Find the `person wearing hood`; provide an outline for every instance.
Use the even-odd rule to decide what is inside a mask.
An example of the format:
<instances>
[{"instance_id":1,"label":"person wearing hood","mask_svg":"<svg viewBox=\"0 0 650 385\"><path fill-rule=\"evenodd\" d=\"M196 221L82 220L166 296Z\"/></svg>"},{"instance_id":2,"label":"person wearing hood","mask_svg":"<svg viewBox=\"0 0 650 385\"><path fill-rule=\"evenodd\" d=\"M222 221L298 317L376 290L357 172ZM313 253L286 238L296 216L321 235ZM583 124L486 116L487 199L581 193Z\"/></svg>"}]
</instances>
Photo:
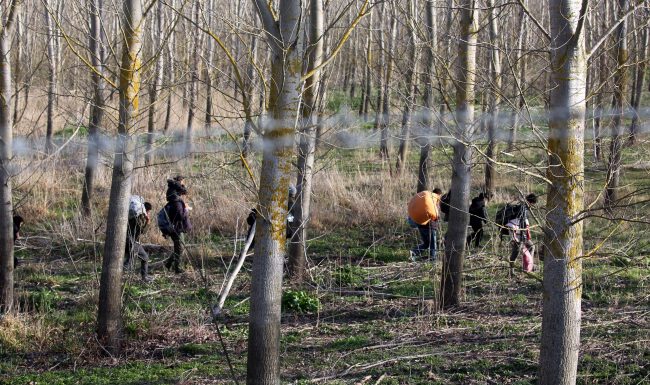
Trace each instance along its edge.
<instances>
[{"instance_id":1,"label":"person wearing hood","mask_svg":"<svg viewBox=\"0 0 650 385\"><path fill-rule=\"evenodd\" d=\"M167 181L168 185L166 195L167 202L165 210L170 226L169 230L163 232L163 235L168 236L173 240L174 248L172 255L165 261L165 267L168 269L174 268L174 272L178 274L183 272L182 265L182 259L184 240L184 234L190 231L192 227L189 217L189 213L190 207L184 202L182 198L187 195L187 189L183 183L184 179L181 175Z\"/></svg>"},{"instance_id":2,"label":"person wearing hood","mask_svg":"<svg viewBox=\"0 0 650 385\"><path fill-rule=\"evenodd\" d=\"M474 241L474 247L479 248L483 234L483 224L488 222L488 216L486 208L486 202L488 198L485 193L480 193L478 197L473 198L469 208L469 212L470 218L469 223L473 232L467 239L467 245L470 246L473 239Z\"/></svg>"}]
</instances>

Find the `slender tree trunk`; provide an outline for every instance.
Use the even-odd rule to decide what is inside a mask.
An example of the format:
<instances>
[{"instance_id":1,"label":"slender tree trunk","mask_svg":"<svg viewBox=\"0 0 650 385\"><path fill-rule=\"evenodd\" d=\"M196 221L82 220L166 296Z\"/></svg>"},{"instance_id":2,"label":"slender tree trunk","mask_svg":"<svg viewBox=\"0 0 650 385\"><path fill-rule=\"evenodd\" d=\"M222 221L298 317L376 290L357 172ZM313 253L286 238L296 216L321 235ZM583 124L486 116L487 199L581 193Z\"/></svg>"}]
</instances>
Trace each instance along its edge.
<instances>
[{"instance_id":1,"label":"slender tree trunk","mask_svg":"<svg viewBox=\"0 0 650 385\"><path fill-rule=\"evenodd\" d=\"M381 131L382 127L383 115L382 109L384 105L383 101L384 91L383 93L384 88L386 61L386 57L384 33L384 18L386 14L385 10L387 6L386 3L382 3L379 24L379 31L377 32L379 56L376 70L377 86L377 91L375 115L374 130L377 131ZM381 148L380 150L380 156L381 154Z\"/></svg>"},{"instance_id":2,"label":"slender tree trunk","mask_svg":"<svg viewBox=\"0 0 650 385\"><path fill-rule=\"evenodd\" d=\"M0 13L0 17L4 17L0 26L0 314L13 310L14 296L13 213L11 175L11 161L13 157L12 149L13 137L13 123L11 119L11 102L12 94L10 48L12 26L19 11L20 1L13 0L0 9L6 11Z\"/></svg>"},{"instance_id":3,"label":"slender tree trunk","mask_svg":"<svg viewBox=\"0 0 650 385\"><path fill-rule=\"evenodd\" d=\"M168 135L170 126L172 105L174 92L175 74L175 66L174 62L175 58L176 36L175 28L172 27L173 18L169 15L168 20L170 21L168 25L169 33L170 34L166 48L166 64L165 75L167 86L167 94L165 118L163 128L163 134ZM176 6L176 0L171 0L171 6L174 10Z\"/></svg>"},{"instance_id":4,"label":"slender tree trunk","mask_svg":"<svg viewBox=\"0 0 650 385\"><path fill-rule=\"evenodd\" d=\"M92 200L94 189L95 179L95 175L99 162L99 150L98 138L100 131L104 108L105 88L105 82L103 78L104 70L104 57L102 46L103 43L101 27L102 9L102 0L89 0L90 37L89 38L89 50L91 53L91 63L96 70L91 73L91 79L93 86L93 102L89 122L88 147L81 203L82 214L87 217L91 215L92 209Z\"/></svg>"},{"instance_id":5,"label":"slender tree trunk","mask_svg":"<svg viewBox=\"0 0 650 385\"><path fill-rule=\"evenodd\" d=\"M513 151L517 141L517 135L519 127L520 117L524 110L526 99L525 91L527 87L527 83L526 79L527 73L527 58L523 51L523 48L526 43L528 31L527 22L527 17L523 8L520 12L520 25L519 36L517 42L517 52L519 56L518 64L519 66L519 80L513 81L514 95L518 95L518 99L517 108L514 112L513 124L508 141L508 150L509 152ZM526 4L528 0L523 0L524 4Z\"/></svg>"},{"instance_id":6,"label":"slender tree trunk","mask_svg":"<svg viewBox=\"0 0 650 385\"><path fill-rule=\"evenodd\" d=\"M212 133L213 103L213 86L212 79L213 75L214 53L214 47L212 39L207 39L205 48L206 54L205 64L203 74L206 91L204 129L207 138L211 137ZM207 22L207 28L211 30L212 26L213 12L208 11ZM212 10L214 6L214 0L208 0L208 10Z\"/></svg>"},{"instance_id":7,"label":"slender tree trunk","mask_svg":"<svg viewBox=\"0 0 650 385\"><path fill-rule=\"evenodd\" d=\"M498 128L499 118L499 107L502 89L501 59L500 50L498 46L499 35L497 17L494 7L494 0L487 0L489 24L491 62L492 76L492 85L488 91L489 93L487 125L488 139L488 144L486 153L485 184L485 191L489 196L493 196L495 189L495 170L494 161L496 157L496 132Z\"/></svg>"},{"instance_id":8,"label":"slender tree trunk","mask_svg":"<svg viewBox=\"0 0 650 385\"><path fill-rule=\"evenodd\" d=\"M128 218L128 207L132 184L132 175L135 153L135 144L131 136L135 125L138 111L139 98L141 57L142 13L140 0L124 0L124 16L122 25L123 37L123 52L120 72L119 95L120 99L119 110L119 120L107 219L107 224L100 285L98 315L98 339L112 355L119 352L121 347L122 333L121 301L122 287L122 269Z\"/></svg>"},{"instance_id":9,"label":"slender tree trunk","mask_svg":"<svg viewBox=\"0 0 650 385\"><path fill-rule=\"evenodd\" d=\"M247 384L280 384L280 325L283 265L286 248L285 236L286 230L287 200L296 120L300 101L302 60L297 51L302 15L300 2L295 0L280 0L278 7L279 21L275 21L268 3L263 0L254 0L268 38L273 54L272 67L271 92L269 104L273 123L264 133L263 157L260 181L258 214L256 226L257 238L255 252L256 260L253 265L250 304L247 374Z\"/></svg>"},{"instance_id":10,"label":"slender tree trunk","mask_svg":"<svg viewBox=\"0 0 650 385\"><path fill-rule=\"evenodd\" d=\"M602 146L601 129L603 125L603 118L605 111L605 105L604 101L605 97L605 91L604 91L610 72L607 66L608 65L607 60L608 55L604 53L600 55L598 68L599 78L599 85L600 89L596 95L596 113L594 121L594 156L596 161L602 161ZM600 32L604 33L609 26L609 8L606 3L604 6L604 14L602 18L602 22L600 28Z\"/></svg>"},{"instance_id":11,"label":"slender tree trunk","mask_svg":"<svg viewBox=\"0 0 650 385\"><path fill-rule=\"evenodd\" d=\"M420 147L420 151L417 186L417 192L425 191L430 189L429 175L431 146L431 137L434 131L433 126L434 117L433 110L435 102L434 92L435 56L435 51L438 45L437 26L435 0L427 0L425 4L425 10L426 18L425 20L427 41L425 53L426 53L424 62L426 66L425 77L425 90L423 120L422 124L423 130L417 141Z\"/></svg>"},{"instance_id":12,"label":"slender tree trunk","mask_svg":"<svg viewBox=\"0 0 650 385\"><path fill-rule=\"evenodd\" d=\"M380 92L383 92L382 105L380 109L378 108L381 112L381 119L379 127L381 131L380 150L380 157L385 160L389 160L390 156L389 141L390 110L391 88L391 80L394 61L394 49L397 32L397 18L395 14L394 7L391 6L391 25L389 35L388 47L387 52L382 54L384 58L382 61L386 63L386 68L383 83L383 91L380 87Z\"/></svg>"},{"instance_id":13,"label":"slender tree trunk","mask_svg":"<svg viewBox=\"0 0 650 385\"><path fill-rule=\"evenodd\" d=\"M443 308L455 306L460 303L462 287L462 275L467 229L469 218L468 211L470 195L471 169L471 148L467 144L471 139L474 122L474 92L476 65L476 46L478 31L478 11L473 0L463 0L460 4L461 21L460 30L460 38L458 48L458 72L456 76L456 116L457 124L454 135L451 191L452 195L448 229L445 239L445 257L443 264L440 301Z\"/></svg>"},{"instance_id":14,"label":"slender tree trunk","mask_svg":"<svg viewBox=\"0 0 650 385\"><path fill-rule=\"evenodd\" d=\"M638 131L640 113L639 109L642 96L644 82L647 63L647 51L650 44L649 31L650 27L646 26L643 27L640 43L637 47L637 49L639 56L636 67L636 77L635 82L634 97L632 105L633 112L632 121L630 128L630 142L635 144Z\"/></svg>"},{"instance_id":15,"label":"slender tree trunk","mask_svg":"<svg viewBox=\"0 0 650 385\"><path fill-rule=\"evenodd\" d=\"M155 14L154 26L151 30L152 50L154 55L156 55L151 84L149 90L149 101L147 123L147 131L144 162L146 167L152 164L153 156L153 151L154 135L156 120L156 108L158 97L158 90L162 84L163 70L163 56L161 52L161 44L159 40L163 33L163 20L164 14L163 7L163 3L159 1Z\"/></svg>"},{"instance_id":16,"label":"slender tree trunk","mask_svg":"<svg viewBox=\"0 0 650 385\"><path fill-rule=\"evenodd\" d=\"M400 176L404 171L410 138L411 124L411 116L415 102L414 98L416 82L415 76L418 71L417 38L413 17L414 13L413 6L414 8L413 0L409 0L408 5L408 15L409 19L407 22L409 37L409 62L406 74L406 89L404 106L402 119L400 144L396 164L396 172Z\"/></svg>"},{"instance_id":17,"label":"slender tree trunk","mask_svg":"<svg viewBox=\"0 0 650 385\"><path fill-rule=\"evenodd\" d=\"M53 143L52 139L54 128L54 108L56 103L57 85L57 75L58 57L56 40L54 28L54 22L49 12L56 13L57 4L51 0L44 0L45 10L44 8L47 33L47 48L48 68L49 72L48 76L48 93L47 116L45 154L51 154L53 147Z\"/></svg>"},{"instance_id":18,"label":"slender tree trunk","mask_svg":"<svg viewBox=\"0 0 650 385\"><path fill-rule=\"evenodd\" d=\"M14 95L13 124L16 125L19 119L19 109L20 91L22 76L22 69L21 71L24 49L23 40L24 30L22 13L18 12L16 16L16 23L15 42L16 46L15 51L14 80Z\"/></svg>"},{"instance_id":19,"label":"slender tree trunk","mask_svg":"<svg viewBox=\"0 0 650 385\"><path fill-rule=\"evenodd\" d=\"M620 23L617 32L617 68L614 81L615 82L613 102L612 136L610 147L610 154L607 175L607 183L605 191L605 200L604 204L606 211L611 215L613 207L617 203L621 169L621 155L623 142L624 128L622 124L625 103L624 100L627 90L628 70L627 72L628 52L627 35L628 27L627 18ZM623 18L629 7L629 0L619 0L619 17Z\"/></svg>"},{"instance_id":20,"label":"slender tree trunk","mask_svg":"<svg viewBox=\"0 0 650 385\"><path fill-rule=\"evenodd\" d=\"M193 123L196 109L197 91L198 87L199 61L200 37L198 29L192 25L189 27L193 28L193 33L191 33L191 52L188 58L190 62L190 69L189 74L191 78L187 94L188 117L185 138L185 152L186 156L191 156L193 145ZM193 22L199 24L199 15L200 9L199 4L199 0L195 0L193 4Z\"/></svg>"},{"instance_id":21,"label":"slender tree trunk","mask_svg":"<svg viewBox=\"0 0 650 385\"><path fill-rule=\"evenodd\" d=\"M578 30L582 0L550 0L549 9L551 20L551 112L549 125L550 129L548 142L549 164L547 175L551 183L548 187L543 287L544 295L539 372L539 385L575 385L580 341L581 297L582 283L581 279L583 246L582 236L583 222L573 223L584 207L584 139L586 60L584 40L584 29Z\"/></svg>"},{"instance_id":22,"label":"slender tree trunk","mask_svg":"<svg viewBox=\"0 0 650 385\"><path fill-rule=\"evenodd\" d=\"M250 48L251 52L251 61L248 65L247 70L247 89L243 92L247 92L251 107L254 103L255 86L256 82L257 74L255 70L255 66L257 61L257 41L258 39L256 35L252 35ZM251 149L250 137L252 136L253 126L252 116L247 116L245 121L242 150L242 156L247 157Z\"/></svg>"},{"instance_id":23,"label":"slender tree trunk","mask_svg":"<svg viewBox=\"0 0 650 385\"><path fill-rule=\"evenodd\" d=\"M373 17L374 12L371 8L368 20L368 32L366 38L366 63L364 75L364 82L362 91L363 93L363 99L361 105L361 109L360 113L363 117L364 122L368 122L368 117L370 102L372 95L372 81L371 77L372 67L372 39Z\"/></svg>"},{"instance_id":24,"label":"slender tree trunk","mask_svg":"<svg viewBox=\"0 0 650 385\"><path fill-rule=\"evenodd\" d=\"M320 70L306 80L303 95L302 106L302 125L299 142L298 159L297 193L294 205L294 221L292 225L296 230L293 238L290 243L288 268L289 274L295 282L303 282L306 271L306 250L307 228L309 219L312 188L312 182L316 142L317 108L319 89L322 85L320 81ZM304 72L309 73L320 65L323 59L324 33L324 19L323 0L309 0L310 13L308 51L307 64Z\"/></svg>"}]
</instances>

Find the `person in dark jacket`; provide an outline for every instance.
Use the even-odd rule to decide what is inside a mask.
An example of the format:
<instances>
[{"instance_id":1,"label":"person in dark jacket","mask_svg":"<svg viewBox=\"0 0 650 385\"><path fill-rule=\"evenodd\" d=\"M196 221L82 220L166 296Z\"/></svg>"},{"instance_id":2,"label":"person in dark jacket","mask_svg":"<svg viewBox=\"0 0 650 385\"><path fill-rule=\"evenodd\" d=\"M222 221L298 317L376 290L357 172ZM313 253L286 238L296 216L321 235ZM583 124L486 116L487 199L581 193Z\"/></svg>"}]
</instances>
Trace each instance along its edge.
<instances>
[{"instance_id":1,"label":"person in dark jacket","mask_svg":"<svg viewBox=\"0 0 650 385\"><path fill-rule=\"evenodd\" d=\"M473 198L469 208L470 217L469 222L473 232L467 239L468 248L471 244L471 241L474 240L474 247L479 248L483 234L483 224L488 222L488 216L486 208L486 202L488 198L485 193L480 193L478 197Z\"/></svg>"},{"instance_id":2,"label":"person in dark jacket","mask_svg":"<svg viewBox=\"0 0 650 385\"><path fill-rule=\"evenodd\" d=\"M13 221L13 241L15 246L17 239L21 238L20 237L20 230L24 221L24 220L20 215L16 215L12 217ZM14 254L14 267L19 265L19 262L15 253Z\"/></svg>"},{"instance_id":3,"label":"person in dark jacket","mask_svg":"<svg viewBox=\"0 0 650 385\"><path fill-rule=\"evenodd\" d=\"M145 282L149 282L153 281L153 277L149 275L148 270L149 256L140 243L140 236L145 233L150 222L150 213L152 209L152 205L148 202L144 202L145 213L141 214L134 218L129 218L128 222L124 264L125 268L129 265L133 256L136 254L141 263L140 273L143 281Z\"/></svg>"},{"instance_id":4,"label":"person in dark jacket","mask_svg":"<svg viewBox=\"0 0 650 385\"><path fill-rule=\"evenodd\" d=\"M182 259L184 239L184 234L190 231L192 227L189 218L189 213L190 207L183 201L182 197L187 195L187 190L183 182L183 177L179 176L168 180L168 186L166 194L167 202L165 208L172 230L164 234L172 239L174 246L174 250L172 254L165 262L165 267L168 269L174 268L174 272L178 274L183 272L182 265Z\"/></svg>"}]
</instances>

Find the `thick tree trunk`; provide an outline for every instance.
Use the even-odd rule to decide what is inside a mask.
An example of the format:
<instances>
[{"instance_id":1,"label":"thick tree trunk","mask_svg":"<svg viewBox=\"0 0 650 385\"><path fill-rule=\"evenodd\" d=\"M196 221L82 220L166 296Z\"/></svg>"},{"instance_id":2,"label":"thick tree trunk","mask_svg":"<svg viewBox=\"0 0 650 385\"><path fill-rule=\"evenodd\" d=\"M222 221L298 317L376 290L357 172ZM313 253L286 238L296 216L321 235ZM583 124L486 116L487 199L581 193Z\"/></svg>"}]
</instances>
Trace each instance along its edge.
<instances>
[{"instance_id":1,"label":"thick tree trunk","mask_svg":"<svg viewBox=\"0 0 650 385\"><path fill-rule=\"evenodd\" d=\"M473 0L463 0L460 4L461 12L460 38L458 48L458 71L456 77L456 119L457 123L454 134L451 192L451 199L448 230L445 239L445 257L443 264L440 301L441 307L445 308L458 305L461 299L463 262L465 249L467 226L469 222L468 212L470 195L471 169L471 147L467 144L471 140L474 122L474 108L476 60L476 46L478 30L478 11Z\"/></svg>"},{"instance_id":2,"label":"thick tree trunk","mask_svg":"<svg viewBox=\"0 0 650 385\"><path fill-rule=\"evenodd\" d=\"M313 170L315 158L316 136L316 129L318 118L314 115L317 111L318 98L322 85L320 79L320 70L305 80L302 104L302 126L299 140L298 157L297 193L294 205L294 221L292 225L296 230L289 249L289 274L295 282L303 282L306 271L306 250L307 228L310 215L310 208L312 189ZM309 73L320 65L323 59L324 33L324 19L323 0L310 0L309 6L310 10L309 33L307 66L304 72Z\"/></svg>"},{"instance_id":3,"label":"thick tree trunk","mask_svg":"<svg viewBox=\"0 0 650 385\"><path fill-rule=\"evenodd\" d=\"M120 73L119 94L120 98L118 131L109 202L100 286L98 314L98 339L112 355L119 352L121 347L122 333L121 300L122 288L122 268L127 228L129 200L132 184L132 175L135 153L135 144L131 136L135 125L138 111L139 98L141 58L142 11L140 0L124 0L124 16L122 25L123 35L123 52Z\"/></svg>"},{"instance_id":4,"label":"thick tree trunk","mask_svg":"<svg viewBox=\"0 0 650 385\"><path fill-rule=\"evenodd\" d=\"M14 0L6 4L5 12L0 15L8 15L1 21L0 30L0 314L12 311L14 300L14 267L13 244L13 211L10 166L12 158L13 130L11 116L11 102L12 94L10 48L12 25L19 10L20 1Z\"/></svg>"},{"instance_id":5,"label":"thick tree trunk","mask_svg":"<svg viewBox=\"0 0 650 385\"><path fill-rule=\"evenodd\" d=\"M417 39L413 17L413 0L409 0L408 7L409 20L407 21L407 25L409 36L409 62L406 74L405 97L401 128L400 143L396 163L396 174L401 175L404 171L410 138L411 124L411 116L415 102L414 98L416 82L415 77L418 70Z\"/></svg>"},{"instance_id":6,"label":"thick tree trunk","mask_svg":"<svg viewBox=\"0 0 650 385\"><path fill-rule=\"evenodd\" d=\"M617 203L621 169L621 156L624 139L624 128L622 122L625 104L624 98L627 93L627 80L628 75L627 64L628 60L627 27L628 23L626 18L620 24L617 30L617 68L614 81L614 94L612 106L613 113L610 149L610 153L607 174L607 183L605 191L605 198L604 205L607 212L612 215L613 208ZM623 18L629 7L629 0L619 0L619 17Z\"/></svg>"},{"instance_id":7,"label":"thick tree trunk","mask_svg":"<svg viewBox=\"0 0 650 385\"><path fill-rule=\"evenodd\" d=\"M273 124L264 133L263 157L260 182L258 214L256 226L257 238L255 252L256 257L252 272L249 325L247 384L280 384L280 325L283 265L286 248L287 193L289 185L296 120L300 101L302 60L297 51L302 15L300 2L295 0L280 0L279 5L279 21L275 21L268 3L263 0L254 0L273 52L270 103Z\"/></svg>"},{"instance_id":8,"label":"thick tree trunk","mask_svg":"<svg viewBox=\"0 0 650 385\"><path fill-rule=\"evenodd\" d=\"M496 132L498 128L499 118L499 107L502 89L501 59L500 50L498 46L499 33L498 28L497 17L494 6L494 0L487 0L489 24L490 45L492 77L492 85L489 91L487 130L488 134L488 144L486 152L485 181L485 191L489 196L493 196L495 189L495 165L494 161L496 157Z\"/></svg>"},{"instance_id":9,"label":"thick tree trunk","mask_svg":"<svg viewBox=\"0 0 650 385\"><path fill-rule=\"evenodd\" d=\"M96 171L99 164L99 147L98 138L100 131L104 108L104 104L105 82L103 78L104 68L104 61L102 45L103 42L101 29L102 7L102 0L89 0L90 37L89 38L89 50L91 53L91 63L95 69L91 74L91 79L93 86L93 103L91 107L91 112L89 120L89 127L87 157L82 192L81 206L82 214L87 217L91 215L92 209L92 199L94 190L95 176Z\"/></svg>"},{"instance_id":10,"label":"thick tree trunk","mask_svg":"<svg viewBox=\"0 0 650 385\"><path fill-rule=\"evenodd\" d=\"M584 200L584 138L586 63L584 40L584 31L578 28L581 15L581 0L550 0L549 7L551 22L551 98L548 147L549 153L549 168L546 174L551 183L548 187L543 287L544 295L539 372L539 385L575 385L580 342L582 247L582 222L573 223L583 208Z\"/></svg>"},{"instance_id":11,"label":"thick tree trunk","mask_svg":"<svg viewBox=\"0 0 650 385\"><path fill-rule=\"evenodd\" d=\"M434 0L427 0L425 4L426 24L426 33L427 39L425 61L426 68L425 75L425 87L424 106L422 126L422 132L418 137L417 142L420 147L420 152L417 185L417 192L425 191L430 189L429 175L431 146L431 137L434 131L433 126L434 117L433 110L435 102L434 93L434 74L436 73L435 66L436 62L435 57L435 51L438 44L436 12L435 4Z\"/></svg>"}]
</instances>

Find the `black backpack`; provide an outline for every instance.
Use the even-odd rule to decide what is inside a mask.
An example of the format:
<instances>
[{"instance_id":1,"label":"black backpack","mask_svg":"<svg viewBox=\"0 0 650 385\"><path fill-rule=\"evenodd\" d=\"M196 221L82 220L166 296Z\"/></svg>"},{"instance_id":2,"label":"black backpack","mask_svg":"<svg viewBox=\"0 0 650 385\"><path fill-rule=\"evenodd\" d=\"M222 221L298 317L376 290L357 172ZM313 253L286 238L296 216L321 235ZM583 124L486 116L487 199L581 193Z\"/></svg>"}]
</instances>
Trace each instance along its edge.
<instances>
[{"instance_id":1,"label":"black backpack","mask_svg":"<svg viewBox=\"0 0 650 385\"><path fill-rule=\"evenodd\" d=\"M175 229L173 225L170 221L167 209L168 209L169 203L160 210L157 216L157 224L159 229L163 235L170 235L174 233Z\"/></svg>"},{"instance_id":2,"label":"black backpack","mask_svg":"<svg viewBox=\"0 0 650 385\"><path fill-rule=\"evenodd\" d=\"M501 226L505 226L510 221L519 217L521 213L522 208L522 204L507 204L496 212L495 223Z\"/></svg>"}]
</instances>

